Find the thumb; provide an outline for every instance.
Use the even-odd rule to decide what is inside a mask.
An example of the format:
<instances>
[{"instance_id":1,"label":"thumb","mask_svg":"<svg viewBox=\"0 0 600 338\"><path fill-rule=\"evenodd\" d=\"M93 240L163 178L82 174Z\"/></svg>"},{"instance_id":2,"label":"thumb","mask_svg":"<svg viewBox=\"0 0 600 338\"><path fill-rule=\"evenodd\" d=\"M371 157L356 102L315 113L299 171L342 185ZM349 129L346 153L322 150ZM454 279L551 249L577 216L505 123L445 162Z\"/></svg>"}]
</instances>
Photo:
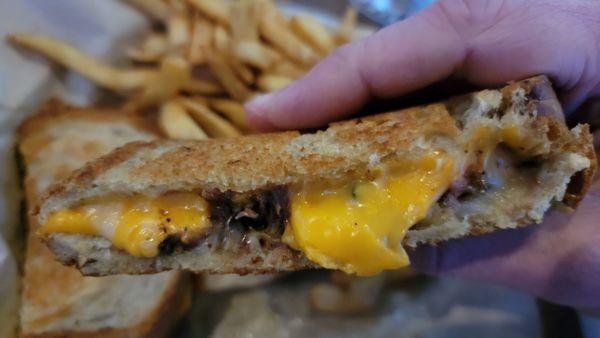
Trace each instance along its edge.
<instances>
[{"instance_id":1,"label":"thumb","mask_svg":"<svg viewBox=\"0 0 600 338\"><path fill-rule=\"evenodd\" d=\"M449 76L462 62L465 52L459 36L446 21L431 18L431 14L425 13L385 28L365 39L341 47L319 63L305 76L277 93L260 96L248 103L246 107L248 120L256 128L263 131L280 129L316 127L348 115L359 109L373 96L384 97L406 93Z\"/></svg>"}]
</instances>

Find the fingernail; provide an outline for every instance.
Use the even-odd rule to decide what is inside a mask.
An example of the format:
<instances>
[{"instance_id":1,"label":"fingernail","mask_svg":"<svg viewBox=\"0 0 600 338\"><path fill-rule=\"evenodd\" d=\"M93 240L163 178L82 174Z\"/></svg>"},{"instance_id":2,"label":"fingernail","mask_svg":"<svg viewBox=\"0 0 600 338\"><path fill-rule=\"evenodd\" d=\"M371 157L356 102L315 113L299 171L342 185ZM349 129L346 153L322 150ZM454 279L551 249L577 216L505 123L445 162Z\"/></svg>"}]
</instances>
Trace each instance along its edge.
<instances>
[{"instance_id":1,"label":"fingernail","mask_svg":"<svg viewBox=\"0 0 600 338\"><path fill-rule=\"evenodd\" d=\"M268 105L270 100L270 94L265 94L256 96L245 105L246 114L247 119L252 128L258 131L272 131L277 129L270 120L268 111L269 111Z\"/></svg>"},{"instance_id":2,"label":"fingernail","mask_svg":"<svg viewBox=\"0 0 600 338\"><path fill-rule=\"evenodd\" d=\"M262 95L257 95L252 98L251 100L246 103L246 107L248 108L255 109L261 109L266 106L271 99L272 94L260 94Z\"/></svg>"}]
</instances>

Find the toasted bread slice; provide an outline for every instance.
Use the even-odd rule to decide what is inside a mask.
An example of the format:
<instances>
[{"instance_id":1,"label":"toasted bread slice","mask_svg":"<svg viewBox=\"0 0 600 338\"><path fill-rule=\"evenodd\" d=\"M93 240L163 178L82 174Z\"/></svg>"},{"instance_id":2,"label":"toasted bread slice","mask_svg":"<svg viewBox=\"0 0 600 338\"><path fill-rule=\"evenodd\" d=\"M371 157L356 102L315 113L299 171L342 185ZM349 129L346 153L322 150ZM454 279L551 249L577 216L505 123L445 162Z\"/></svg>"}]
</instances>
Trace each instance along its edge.
<instances>
[{"instance_id":1,"label":"toasted bread slice","mask_svg":"<svg viewBox=\"0 0 600 338\"><path fill-rule=\"evenodd\" d=\"M68 179L51 188L34 215L41 224L54 212L112 196L160 196L175 192L193 193L207 202L210 224L195 237L172 233L159 245L159 253L153 257L138 257L118 248L104 237L74 233L52 232L44 234L47 244L63 263L77 266L84 274L149 273L172 269L226 273L253 273L316 267L315 260L283 237L290 228L297 235L290 213L297 195L314 188L323 187L321 195L335 187L356 182L377 182L382 173L439 153L445 154L455 164L452 181L438 194L424 217L413 223L400 243L408 247L540 222L548 208L557 202L573 208L583 196L597 167L591 136L585 124L569 130L564 122L560 106L547 78L536 77L507 85L503 89L482 91L433 104L332 124L327 130L309 134L290 132L191 142L162 141L132 143L88 164ZM341 266L325 262L326 267Z\"/></svg>"},{"instance_id":2,"label":"toasted bread slice","mask_svg":"<svg viewBox=\"0 0 600 338\"><path fill-rule=\"evenodd\" d=\"M76 269L64 266L55 260L52 254L36 235L38 224L36 218L28 217L29 230L24 271L21 316L21 337L163 337L175 323L189 301L188 282L186 276L176 272L169 272L148 276L114 276L98 278L84 277ZM25 185L27 205L35 205L41 193L49 184L64 177L87 162L128 142L139 140L151 140L157 137L144 121L129 117L118 111L95 109L79 109L66 106L53 99L44 105L39 113L25 121L19 129L19 150L26 169Z\"/></svg>"}]
</instances>

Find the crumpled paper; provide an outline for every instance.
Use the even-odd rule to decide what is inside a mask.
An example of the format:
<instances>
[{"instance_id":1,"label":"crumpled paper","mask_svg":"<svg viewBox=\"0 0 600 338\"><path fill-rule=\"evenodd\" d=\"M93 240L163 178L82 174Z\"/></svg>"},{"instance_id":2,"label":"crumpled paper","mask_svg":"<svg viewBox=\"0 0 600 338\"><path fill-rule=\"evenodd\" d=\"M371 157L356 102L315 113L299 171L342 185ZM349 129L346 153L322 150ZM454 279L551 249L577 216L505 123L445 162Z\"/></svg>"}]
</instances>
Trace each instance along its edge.
<instances>
[{"instance_id":1,"label":"crumpled paper","mask_svg":"<svg viewBox=\"0 0 600 338\"><path fill-rule=\"evenodd\" d=\"M361 317L338 317L324 316L313 311L307 301L307 293L313 282L310 274L295 274L293 280L284 278L273 284L250 290L227 291L196 297L181 336L248 337L321 337L362 336L457 337L463 336L496 337L504 336L523 337L538 336L538 318L533 299L528 296L487 285L449 280L437 280L417 293L409 289L399 288L384 291L381 309ZM58 96L73 104L90 104L97 93L94 86L77 74L59 72L42 58L20 50L0 39L0 152L2 159L0 169L0 300L0 338L14 336L17 321L20 272L18 268L22 253L22 232L20 226L18 177L14 159L14 131L22 119L33 112L40 103L50 96ZM40 32L66 40L92 54L117 64L121 61L123 45L148 28L148 23L142 15L118 0L54 0L50 1L30 0L0 0L0 37L12 32ZM281 1L288 11L295 12L309 10L331 25L336 19L327 10L339 15L345 6L345 1L304 0L299 2Z\"/></svg>"}]
</instances>

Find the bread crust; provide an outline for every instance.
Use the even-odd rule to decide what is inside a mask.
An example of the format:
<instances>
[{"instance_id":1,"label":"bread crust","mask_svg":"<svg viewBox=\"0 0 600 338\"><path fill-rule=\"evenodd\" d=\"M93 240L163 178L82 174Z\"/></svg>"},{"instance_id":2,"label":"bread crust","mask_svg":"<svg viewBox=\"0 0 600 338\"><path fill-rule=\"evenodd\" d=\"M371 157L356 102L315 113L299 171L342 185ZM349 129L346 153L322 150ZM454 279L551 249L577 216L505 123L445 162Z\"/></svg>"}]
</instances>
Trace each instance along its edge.
<instances>
[{"instance_id":1,"label":"bread crust","mask_svg":"<svg viewBox=\"0 0 600 338\"><path fill-rule=\"evenodd\" d=\"M419 136L440 135L455 135L459 132L449 114L439 114L446 109L442 103L404 110L402 114L392 113L332 124L327 133L320 132L316 134L302 135L295 131L279 133L250 135L242 138L222 139L211 139L200 141L159 141L147 143L141 142L131 143L85 166L66 181L54 186L45 200L58 198L76 191L80 192L101 184L112 185L115 181L130 182L134 185L122 185L123 189L140 191L155 188L162 191L175 190L185 190L185 186L201 187L206 190L245 192L271 185L285 185L291 183L313 184L322 180L343 181L366 176L373 159L371 154L377 154L384 159L395 154L398 149L410 149L412 141ZM138 156L146 161L132 167L128 160L138 161ZM398 126L402 126L404 131L398 133Z\"/></svg>"},{"instance_id":2,"label":"bread crust","mask_svg":"<svg viewBox=\"0 0 600 338\"><path fill-rule=\"evenodd\" d=\"M468 109L474 105L495 105L486 114L500 114L517 106L533 118L532 131L537 138L547 138L547 154L558 158L563 153L573 153L576 164L569 164L567 158L564 165L577 172L570 185L560 195L565 206L574 208L587 191L597 165L589 128L583 125L571 130L566 127L560 105L546 76L539 76L510 84L499 90L485 91L450 99L444 102L405 109L401 111L334 123L325 131L302 135L297 132L289 132L248 136L236 139L219 139L191 142L164 141L129 144L84 167L68 179L50 189L39 208L34 210L34 215L42 221L49 210L67 206L79 200L107 193L129 193L160 194L168 191L189 190L198 191L206 196L208 191L223 191L248 192L273 185L290 186L312 185L321 182L346 182L359 178L369 178L373 167L397 157L404 159L420 156L432 148L420 148L424 139L435 147L444 147L448 139L460 135L464 119L472 118ZM105 241L103 245L92 245L85 239L65 234L54 234L46 237L47 243L64 263L77 265L85 274L102 275L125 271L129 273L146 273L175 268L181 268L195 271L214 270L198 262L203 256L188 252L183 255L159 256L146 263L110 247ZM506 225L478 220L477 224L461 232L455 232L445 237L420 240L409 231L407 245L491 232ZM215 272L259 272L275 270L291 270L310 266L301 254L292 264L280 263L263 268L239 258L249 269L222 269ZM538 222L540 215L522 215L510 220L517 226ZM104 240L94 238L96 244Z\"/></svg>"}]
</instances>

